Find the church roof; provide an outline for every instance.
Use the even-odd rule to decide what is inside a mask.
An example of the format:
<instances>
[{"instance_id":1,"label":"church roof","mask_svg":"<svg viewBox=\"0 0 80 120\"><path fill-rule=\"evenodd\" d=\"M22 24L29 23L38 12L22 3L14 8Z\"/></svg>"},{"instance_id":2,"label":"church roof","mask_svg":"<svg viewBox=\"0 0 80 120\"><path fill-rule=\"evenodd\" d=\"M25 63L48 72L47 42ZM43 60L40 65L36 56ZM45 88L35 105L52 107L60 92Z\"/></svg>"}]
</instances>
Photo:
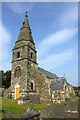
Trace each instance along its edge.
<instances>
[{"instance_id":1,"label":"church roof","mask_svg":"<svg viewBox=\"0 0 80 120\"><path fill-rule=\"evenodd\" d=\"M64 89L64 85L68 83L67 82L65 78L63 77L61 77L57 79L53 79L51 82L50 89L53 90L63 90Z\"/></svg>"},{"instance_id":2,"label":"church roof","mask_svg":"<svg viewBox=\"0 0 80 120\"><path fill-rule=\"evenodd\" d=\"M47 71L48 70L41 69L43 68L38 67L38 70L44 74L47 76L45 77L52 78L58 78L58 76L57 75Z\"/></svg>"}]
</instances>

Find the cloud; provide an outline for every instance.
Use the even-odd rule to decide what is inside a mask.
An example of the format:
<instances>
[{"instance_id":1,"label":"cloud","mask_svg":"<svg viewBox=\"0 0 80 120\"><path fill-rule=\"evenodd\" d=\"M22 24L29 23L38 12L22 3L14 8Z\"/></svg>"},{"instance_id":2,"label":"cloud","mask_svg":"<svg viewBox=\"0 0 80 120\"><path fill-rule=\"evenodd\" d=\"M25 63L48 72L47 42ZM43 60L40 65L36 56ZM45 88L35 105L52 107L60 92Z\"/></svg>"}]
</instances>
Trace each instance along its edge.
<instances>
[{"instance_id":1,"label":"cloud","mask_svg":"<svg viewBox=\"0 0 80 120\"><path fill-rule=\"evenodd\" d=\"M11 58L9 51L11 39L11 35L8 29L0 22L0 34L1 32L0 41L0 69L2 69L6 70L10 68L10 65L11 60L10 56ZM9 63L9 64L8 65L8 63Z\"/></svg>"},{"instance_id":2,"label":"cloud","mask_svg":"<svg viewBox=\"0 0 80 120\"><path fill-rule=\"evenodd\" d=\"M72 39L77 33L77 29L73 28L74 29L65 29L58 31L55 33L51 34L44 39L42 41L38 46L39 49L38 50L39 56L43 56L44 54L48 52L48 50L49 50L54 46L62 44L67 42L71 40L72 40Z\"/></svg>"},{"instance_id":3,"label":"cloud","mask_svg":"<svg viewBox=\"0 0 80 120\"><path fill-rule=\"evenodd\" d=\"M58 67L68 61L71 60L72 57L74 53L74 49L69 49L59 54L54 54L50 55L43 59L41 59L39 60L39 64L40 66L46 68L44 69L50 70L54 68Z\"/></svg>"},{"instance_id":4,"label":"cloud","mask_svg":"<svg viewBox=\"0 0 80 120\"><path fill-rule=\"evenodd\" d=\"M51 53L48 51L53 50L51 49L55 47L53 46L59 47L58 45L62 46L62 44L66 45L64 44L68 42L68 41L72 41L77 34L78 36L78 30L77 26L78 22L78 6L76 2L76 5L71 6L67 9L63 10L65 11L60 14L58 19L56 23L58 23L58 28L57 32L55 32L45 37L38 46L38 61L40 66L48 70L52 70L53 71L52 69L56 68L63 65L63 67L68 60L70 62L71 59L74 55L74 48L73 50L71 45L71 49L69 49L65 51L64 51L61 53L53 54L51 51Z\"/></svg>"},{"instance_id":5,"label":"cloud","mask_svg":"<svg viewBox=\"0 0 80 120\"><path fill-rule=\"evenodd\" d=\"M33 3L26 3L28 4L20 2L19 3L15 2L11 3L7 3L8 8L12 10L14 13L18 13L21 14L26 12L27 10L28 12L32 10L33 6L34 6Z\"/></svg>"},{"instance_id":6,"label":"cloud","mask_svg":"<svg viewBox=\"0 0 80 120\"><path fill-rule=\"evenodd\" d=\"M59 21L60 19L59 23L61 27L69 27L70 28L71 27L78 26L78 3L74 3L76 4L73 4L73 6L69 7L68 8L65 12L65 9L64 11L60 16Z\"/></svg>"}]
</instances>

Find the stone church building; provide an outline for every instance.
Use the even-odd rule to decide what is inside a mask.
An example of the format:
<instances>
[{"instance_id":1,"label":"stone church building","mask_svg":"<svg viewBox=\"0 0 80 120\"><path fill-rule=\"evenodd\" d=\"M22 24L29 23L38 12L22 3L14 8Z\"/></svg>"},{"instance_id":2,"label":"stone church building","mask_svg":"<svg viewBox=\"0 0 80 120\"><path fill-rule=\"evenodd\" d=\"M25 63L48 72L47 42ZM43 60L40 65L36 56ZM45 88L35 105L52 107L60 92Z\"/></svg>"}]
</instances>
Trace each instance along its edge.
<instances>
[{"instance_id":1,"label":"stone church building","mask_svg":"<svg viewBox=\"0 0 80 120\"><path fill-rule=\"evenodd\" d=\"M34 40L33 39L31 30L29 24L28 20L28 16L26 15L25 14L25 18L21 28L20 31L18 38L12 51L12 66L11 81L11 85L7 91L6 90L6 95L7 95L11 94L13 99L16 99L26 97L31 95L35 96L39 96L40 98L40 100L45 100L56 102L60 102L65 101L66 98L69 98L74 96L75 94L73 88L69 83L68 85L66 78L64 77L58 77L58 76L43 69L39 67L38 68L37 57L37 52L35 46Z\"/></svg>"}]
</instances>

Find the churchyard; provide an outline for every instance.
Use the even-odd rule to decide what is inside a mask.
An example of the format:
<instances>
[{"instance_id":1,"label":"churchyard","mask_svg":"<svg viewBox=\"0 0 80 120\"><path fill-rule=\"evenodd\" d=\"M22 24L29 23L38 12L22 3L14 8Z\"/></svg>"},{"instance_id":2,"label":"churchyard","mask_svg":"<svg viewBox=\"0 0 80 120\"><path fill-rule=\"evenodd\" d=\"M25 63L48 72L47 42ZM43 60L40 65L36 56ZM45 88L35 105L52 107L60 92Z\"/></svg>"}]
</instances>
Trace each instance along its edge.
<instances>
[{"instance_id":1,"label":"churchyard","mask_svg":"<svg viewBox=\"0 0 80 120\"><path fill-rule=\"evenodd\" d=\"M66 102L62 103L54 104L50 102L49 101L38 104L36 103L30 103L22 104L18 104L18 100L9 99L4 97L0 97L0 99L2 102L2 117L5 118L15 118L15 117L25 113L33 111L40 112L40 118L77 118L78 116L78 101L79 103L79 107L80 105L80 98L78 99L77 97L73 98L68 101L68 99ZM0 114L0 119L1 117L1 112ZM80 107L79 108L80 110Z\"/></svg>"},{"instance_id":2,"label":"churchyard","mask_svg":"<svg viewBox=\"0 0 80 120\"><path fill-rule=\"evenodd\" d=\"M4 97L1 98L0 96L0 99L2 99L2 111L3 109L2 115L3 117L7 117L12 116L10 117L15 117L21 114L26 113L26 112L31 111L32 108L33 110L38 112L39 111L43 110L41 109L46 109L48 106L48 104L43 103L43 104L29 103L25 104L27 105L23 104L17 104L18 100L8 99ZM30 110L27 108L30 107L30 109ZM33 107L34 105L34 108ZM27 111L27 109L28 109L28 110Z\"/></svg>"}]
</instances>

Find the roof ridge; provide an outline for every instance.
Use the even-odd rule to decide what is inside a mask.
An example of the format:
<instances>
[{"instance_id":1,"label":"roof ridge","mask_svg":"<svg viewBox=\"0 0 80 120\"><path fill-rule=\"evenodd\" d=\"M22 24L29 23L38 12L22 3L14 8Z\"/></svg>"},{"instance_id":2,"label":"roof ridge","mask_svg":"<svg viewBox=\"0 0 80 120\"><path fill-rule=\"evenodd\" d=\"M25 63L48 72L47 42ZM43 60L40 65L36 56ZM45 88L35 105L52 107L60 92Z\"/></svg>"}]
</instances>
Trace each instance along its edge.
<instances>
[{"instance_id":1,"label":"roof ridge","mask_svg":"<svg viewBox=\"0 0 80 120\"><path fill-rule=\"evenodd\" d=\"M40 67L37 68L43 69L45 71L49 73L54 74L54 73L48 71ZM57 75L55 74L55 75Z\"/></svg>"},{"instance_id":2,"label":"roof ridge","mask_svg":"<svg viewBox=\"0 0 80 120\"><path fill-rule=\"evenodd\" d=\"M58 78L58 76L57 75L46 70L40 67L38 67L38 70L44 74L49 78Z\"/></svg>"}]
</instances>

